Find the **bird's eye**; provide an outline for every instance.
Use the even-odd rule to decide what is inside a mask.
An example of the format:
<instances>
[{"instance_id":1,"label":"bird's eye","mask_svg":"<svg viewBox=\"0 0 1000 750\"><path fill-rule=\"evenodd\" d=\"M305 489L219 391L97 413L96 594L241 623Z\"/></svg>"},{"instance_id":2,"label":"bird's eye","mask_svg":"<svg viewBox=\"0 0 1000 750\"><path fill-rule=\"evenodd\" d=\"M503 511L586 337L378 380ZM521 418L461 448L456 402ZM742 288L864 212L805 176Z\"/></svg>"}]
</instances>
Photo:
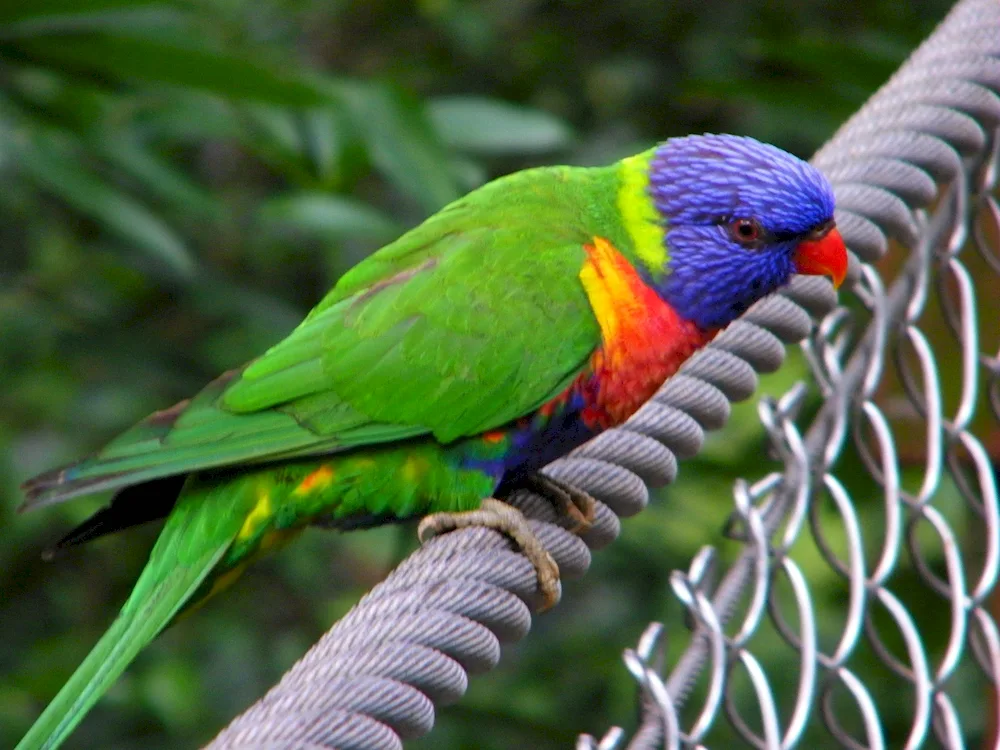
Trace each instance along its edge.
<instances>
[{"instance_id":1,"label":"bird's eye","mask_svg":"<svg viewBox=\"0 0 1000 750\"><path fill-rule=\"evenodd\" d=\"M758 245L763 235L763 230L760 224L754 219L745 218L742 218L731 221L729 225L729 232L734 240L746 246L754 246Z\"/></svg>"}]
</instances>

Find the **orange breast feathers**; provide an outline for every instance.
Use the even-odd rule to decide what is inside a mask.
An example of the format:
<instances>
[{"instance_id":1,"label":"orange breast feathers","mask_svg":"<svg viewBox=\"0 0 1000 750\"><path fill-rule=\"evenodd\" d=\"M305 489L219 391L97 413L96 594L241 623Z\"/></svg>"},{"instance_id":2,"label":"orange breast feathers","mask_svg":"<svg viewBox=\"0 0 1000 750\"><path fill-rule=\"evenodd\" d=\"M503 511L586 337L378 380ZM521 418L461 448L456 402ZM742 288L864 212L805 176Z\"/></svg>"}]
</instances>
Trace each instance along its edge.
<instances>
[{"instance_id":1,"label":"orange breast feathers","mask_svg":"<svg viewBox=\"0 0 1000 750\"><path fill-rule=\"evenodd\" d=\"M587 257L579 275L601 330L602 344L591 358L591 372L583 386L585 405L582 416L587 425L602 429L620 425L651 397L689 356L713 338L716 331L704 331L691 322L682 319L642 278L628 260L606 239L595 237L593 243L585 246Z\"/></svg>"}]
</instances>

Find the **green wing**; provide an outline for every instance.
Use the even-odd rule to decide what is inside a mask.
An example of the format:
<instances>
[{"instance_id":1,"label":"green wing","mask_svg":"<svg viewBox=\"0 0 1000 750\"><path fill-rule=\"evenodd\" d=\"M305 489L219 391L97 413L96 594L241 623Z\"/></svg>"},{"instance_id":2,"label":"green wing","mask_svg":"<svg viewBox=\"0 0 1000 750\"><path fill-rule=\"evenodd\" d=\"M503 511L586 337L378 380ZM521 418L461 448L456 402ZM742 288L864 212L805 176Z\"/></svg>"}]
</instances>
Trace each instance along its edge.
<instances>
[{"instance_id":1,"label":"green wing","mask_svg":"<svg viewBox=\"0 0 1000 750\"><path fill-rule=\"evenodd\" d=\"M120 487L175 474L223 466L331 453L362 445L381 443L429 433L442 443L494 428L528 413L563 390L585 366L601 335L578 276L585 257L583 245L595 236L585 228L587 212L567 187L577 173L586 180L596 171L559 168L521 173L491 184L460 200L351 270L295 331L244 370L221 377L193 399L147 418L92 457L76 465L48 473L26 483L27 507L54 502L79 494Z\"/></svg>"},{"instance_id":2,"label":"green wing","mask_svg":"<svg viewBox=\"0 0 1000 750\"><path fill-rule=\"evenodd\" d=\"M578 277L583 261L582 241L570 246L547 246L527 254L520 243L510 243L507 231L477 229L438 240L439 254L384 279L355 296L339 300L314 313L288 338L248 368L226 392L222 404L234 412L252 413L298 399L291 410L301 420L325 431L326 409L334 408L333 422L339 422L344 404L374 423L396 425L405 430L417 426L444 442L486 430L521 416L554 395L581 369L600 336Z\"/></svg>"}]
</instances>

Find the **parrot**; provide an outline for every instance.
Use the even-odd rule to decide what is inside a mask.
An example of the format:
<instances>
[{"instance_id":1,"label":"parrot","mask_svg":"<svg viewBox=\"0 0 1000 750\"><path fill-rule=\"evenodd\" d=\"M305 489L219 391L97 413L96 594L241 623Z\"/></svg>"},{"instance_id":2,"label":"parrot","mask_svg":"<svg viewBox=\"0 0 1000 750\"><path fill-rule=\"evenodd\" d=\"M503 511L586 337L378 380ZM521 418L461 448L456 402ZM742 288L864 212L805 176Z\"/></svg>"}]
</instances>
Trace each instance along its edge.
<instances>
[{"instance_id":1,"label":"parrot","mask_svg":"<svg viewBox=\"0 0 1000 750\"><path fill-rule=\"evenodd\" d=\"M256 359L217 378L192 397L147 417L88 458L25 481L23 511L96 492L115 491L109 503L54 545L58 551L149 521L166 519L145 566L115 621L24 737L17 749L57 748L142 649L179 616L230 584L256 557L287 543L309 525L345 530L419 519L419 538L468 526L486 526L504 533L532 562L547 606L559 598L559 570L519 511L503 501L515 488L537 489L578 532L593 520L594 498L541 473L542 468L608 429L623 424L691 356L757 301L788 283L793 274L828 276L838 288L848 273L848 254L834 219L835 194L826 178L810 164L774 146L744 136L707 134L671 137L648 150L603 167L541 166L506 175L469 192L349 269L291 333Z\"/></svg>"}]
</instances>

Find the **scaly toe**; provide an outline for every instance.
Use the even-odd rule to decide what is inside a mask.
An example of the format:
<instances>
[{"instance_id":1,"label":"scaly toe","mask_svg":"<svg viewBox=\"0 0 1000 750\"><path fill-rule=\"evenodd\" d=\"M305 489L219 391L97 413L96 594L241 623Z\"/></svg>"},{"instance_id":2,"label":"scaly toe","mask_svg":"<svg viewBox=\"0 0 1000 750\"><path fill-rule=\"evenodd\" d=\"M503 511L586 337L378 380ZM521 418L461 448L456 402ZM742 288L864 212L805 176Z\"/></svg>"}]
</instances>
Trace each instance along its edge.
<instances>
[{"instance_id":1,"label":"scaly toe","mask_svg":"<svg viewBox=\"0 0 1000 750\"><path fill-rule=\"evenodd\" d=\"M423 518L418 527L418 537L423 544L434 535L468 527L486 527L499 531L509 537L532 564L536 571L538 592L543 596L539 611L549 609L559 601L561 594L560 577L558 565L533 532L524 516L513 506L493 498L485 498L478 510L454 513L436 513Z\"/></svg>"}]
</instances>

